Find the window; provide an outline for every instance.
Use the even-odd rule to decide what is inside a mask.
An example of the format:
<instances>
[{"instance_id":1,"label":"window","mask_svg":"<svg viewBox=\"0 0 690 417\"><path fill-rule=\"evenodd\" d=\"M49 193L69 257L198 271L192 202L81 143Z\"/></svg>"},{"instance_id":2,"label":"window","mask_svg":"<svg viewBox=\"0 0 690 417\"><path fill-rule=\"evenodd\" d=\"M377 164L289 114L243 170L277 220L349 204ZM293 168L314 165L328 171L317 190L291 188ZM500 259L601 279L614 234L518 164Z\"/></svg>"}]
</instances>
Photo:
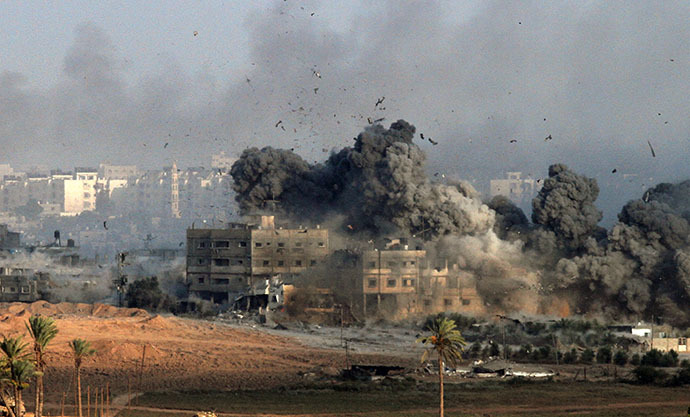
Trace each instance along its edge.
<instances>
[{"instance_id":1,"label":"window","mask_svg":"<svg viewBox=\"0 0 690 417\"><path fill-rule=\"evenodd\" d=\"M200 265L205 265L206 263L206 259L204 258L198 258L197 260L197 264Z\"/></svg>"},{"instance_id":2,"label":"window","mask_svg":"<svg viewBox=\"0 0 690 417\"><path fill-rule=\"evenodd\" d=\"M201 249L206 248L207 244L207 242L205 241L199 241L197 247L197 248Z\"/></svg>"},{"instance_id":3,"label":"window","mask_svg":"<svg viewBox=\"0 0 690 417\"><path fill-rule=\"evenodd\" d=\"M281 248L285 247L285 243L283 242L278 242L278 244L277 244L279 248Z\"/></svg>"},{"instance_id":4,"label":"window","mask_svg":"<svg viewBox=\"0 0 690 417\"><path fill-rule=\"evenodd\" d=\"M262 266L266 267L270 266L270 261L268 260L263 260L262 262Z\"/></svg>"},{"instance_id":5,"label":"window","mask_svg":"<svg viewBox=\"0 0 690 417\"><path fill-rule=\"evenodd\" d=\"M230 263L229 259L223 258L218 258L213 260L215 266L229 266L230 264Z\"/></svg>"},{"instance_id":6,"label":"window","mask_svg":"<svg viewBox=\"0 0 690 417\"><path fill-rule=\"evenodd\" d=\"M227 278L217 278L213 279L213 284L220 285L228 285L229 283L229 279Z\"/></svg>"},{"instance_id":7,"label":"window","mask_svg":"<svg viewBox=\"0 0 690 417\"><path fill-rule=\"evenodd\" d=\"M255 242L255 247L258 248L263 246L264 245L260 242Z\"/></svg>"},{"instance_id":8,"label":"window","mask_svg":"<svg viewBox=\"0 0 690 417\"><path fill-rule=\"evenodd\" d=\"M417 263L413 260L414 261L409 261L409 264L413 266Z\"/></svg>"},{"instance_id":9,"label":"window","mask_svg":"<svg viewBox=\"0 0 690 417\"><path fill-rule=\"evenodd\" d=\"M427 299L425 299L424 302L424 306L428 307L431 306L431 300Z\"/></svg>"},{"instance_id":10,"label":"window","mask_svg":"<svg viewBox=\"0 0 690 417\"><path fill-rule=\"evenodd\" d=\"M243 241L241 241L238 243L238 247L247 247L247 242Z\"/></svg>"},{"instance_id":11,"label":"window","mask_svg":"<svg viewBox=\"0 0 690 417\"><path fill-rule=\"evenodd\" d=\"M388 267L393 268L393 267L397 267L398 263L397 265L397 262L388 262Z\"/></svg>"},{"instance_id":12,"label":"window","mask_svg":"<svg viewBox=\"0 0 690 417\"><path fill-rule=\"evenodd\" d=\"M278 260L277 262L277 266L281 266L280 267L284 266L284 261L282 260Z\"/></svg>"},{"instance_id":13,"label":"window","mask_svg":"<svg viewBox=\"0 0 690 417\"><path fill-rule=\"evenodd\" d=\"M375 279L369 279L368 282L368 287L371 288L375 288L377 285L377 280Z\"/></svg>"},{"instance_id":14,"label":"window","mask_svg":"<svg viewBox=\"0 0 690 417\"><path fill-rule=\"evenodd\" d=\"M387 287L395 287L396 285L396 280L394 279L388 279L387 282Z\"/></svg>"},{"instance_id":15,"label":"window","mask_svg":"<svg viewBox=\"0 0 690 417\"><path fill-rule=\"evenodd\" d=\"M24 293L25 294L30 292L30 288L26 286L22 286L21 289L21 293Z\"/></svg>"},{"instance_id":16,"label":"window","mask_svg":"<svg viewBox=\"0 0 690 417\"><path fill-rule=\"evenodd\" d=\"M318 242L318 247L323 247L321 248L325 247L325 243L323 242Z\"/></svg>"},{"instance_id":17,"label":"window","mask_svg":"<svg viewBox=\"0 0 690 417\"><path fill-rule=\"evenodd\" d=\"M368 266L370 268L375 268L376 266L376 262L372 262L374 261L370 262L369 261Z\"/></svg>"},{"instance_id":18,"label":"window","mask_svg":"<svg viewBox=\"0 0 690 417\"><path fill-rule=\"evenodd\" d=\"M444 299L444 306L452 306L453 303L451 299Z\"/></svg>"},{"instance_id":19,"label":"window","mask_svg":"<svg viewBox=\"0 0 690 417\"><path fill-rule=\"evenodd\" d=\"M89 198L91 197L90 193L85 193L83 194L84 198Z\"/></svg>"},{"instance_id":20,"label":"window","mask_svg":"<svg viewBox=\"0 0 690 417\"><path fill-rule=\"evenodd\" d=\"M467 306L471 304L471 300L467 299L463 299L462 301L462 305L465 306Z\"/></svg>"},{"instance_id":21,"label":"window","mask_svg":"<svg viewBox=\"0 0 690 417\"><path fill-rule=\"evenodd\" d=\"M301 242L297 242L294 244L296 245L294 246L299 248L303 246L303 243Z\"/></svg>"},{"instance_id":22,"label":"window","mask_svg":"<svg viewBox=\"0 0 690 417\"><path fill-rule=\"evenodd\" d=\"M198 279L198 283L201 284L203 284L205 280L205 278L203 277L199 277Z\"/></svg>"},{"instance_id":23,"label":"window","mask_svg":"<svg viewBox=\"0 0 690 417\"><path fill-rule=\"evenodd\" d=\"M415 280L413 279L403 279L402 283L403 287L411 287L415 285Z\"/></svg>"},{"instance_id":24,"label":"window","mask_svg":"<svg viewBox=\"0 0 690 417\"><path fill-rule=\"evenodd\" d=\"M310 266L314 266L318 263L317 262L316 260L310 260Z\"/></svg>"},{"instance_id":25,"label":"window","mask_svg":"<svg viewBox=\"0 0 690 417\"><path fill-rule=\"evenodd\" d=\"M214 242L214 247L217 248L229 248L229 241L218 241Z\"/></svg>"},{"instance_id":26,"label":"window","mask_svg":"<svg viewBox=\"0 0 690 417\"><path fill-rule=\"evenodd\" d=\"M299 267L303 266L302 265L302 261L300 260L295 260L294 265L294 266Z\"/></svg>"},{"instance_id":27,"label":"window","mask_svg":"<svg viewBox=\"0 0 690 417\"><path fill-rule=\"evenodd\" d=\"M678 344L681 345L687 345L687 338L679 338L678 340Z\"/></svg>"}]
</instances>

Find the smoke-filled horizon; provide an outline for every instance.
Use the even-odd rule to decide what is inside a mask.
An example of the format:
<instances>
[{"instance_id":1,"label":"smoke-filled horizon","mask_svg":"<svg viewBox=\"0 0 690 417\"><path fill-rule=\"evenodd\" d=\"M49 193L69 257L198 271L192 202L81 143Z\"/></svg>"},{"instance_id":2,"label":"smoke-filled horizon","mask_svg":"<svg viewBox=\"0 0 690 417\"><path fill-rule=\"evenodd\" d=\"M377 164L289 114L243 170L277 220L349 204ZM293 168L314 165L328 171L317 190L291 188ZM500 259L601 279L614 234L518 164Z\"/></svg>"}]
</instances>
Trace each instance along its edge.
<instances>
[{"instance_id":1,"label":"smoke-filled horizon","mask_svg":"<svg viewBox=\"0 0 690 417\"><path fill-rule=\"evenodd\" d=\"M451 262L470 274L489 311L494 313L515 312L558 315L577 314L600 315L613 320L662 317L668 322L685 328L690 322L686 307L690 298L690 180L677 184L663 183L649 189L622 207L615 225L609 231L599 225L603 214L595 205L600 192L597 181L560 164L551 165L542 188L532 202L531 223L521 209L504 197L496 197L485 204L470 184L464 182L438 183L425 175L425 154L415 142L416 128L404 120L397 120L387 129L379 124L369 126L355 138L354 145L333 153L325 163L310 164L292 151L270 147L246 149L231 170L238 204L244 215L268 211L289 219L328 222L333 234L363 243L394 237L420 237L427 241L428 254Z\"/></svg>"},{"instance_id":2,"label":"smoke-filled horizon","mask_svg":"<svg viewBox=\"0 0 690 417\"><path fill-rule=\"evenodd\" d=\"M470 181L479 188L508 171L520 171L535 178L545 178L548 167L557 161L598 180L604 225L614 224L619 208L655 183L680 181L690 176L690 169L685 162L690 136L690 122L684 113L690 103L684 87L690 76L690 6L682 2L603 2L599 3L479 2L460 10L443 1L419 3L381 2L355 2L340 15L319 2L275 1L246 10L240 38L220 38L197 21L176 42L147 45L147 27L128 27L134 42L160 55L153 67L142 70L96 19L61 29L72 37L52 86L37 86L27 73L7 71L13 63L0 63L0 140L5 152L1 161L22 168L37 165L68 168L104 162L161 167L176 159L181 166L206 165L209 154L222 150L239 155L248 146L293 149L309 162L326 160L331 150L351 145L352 137L377 118L413 120L419 132L439 143L419 142L427 155L427 170ZM180 61L186 50L213 43L215 52L197 65Z\"/></svg>"}]
</instances>

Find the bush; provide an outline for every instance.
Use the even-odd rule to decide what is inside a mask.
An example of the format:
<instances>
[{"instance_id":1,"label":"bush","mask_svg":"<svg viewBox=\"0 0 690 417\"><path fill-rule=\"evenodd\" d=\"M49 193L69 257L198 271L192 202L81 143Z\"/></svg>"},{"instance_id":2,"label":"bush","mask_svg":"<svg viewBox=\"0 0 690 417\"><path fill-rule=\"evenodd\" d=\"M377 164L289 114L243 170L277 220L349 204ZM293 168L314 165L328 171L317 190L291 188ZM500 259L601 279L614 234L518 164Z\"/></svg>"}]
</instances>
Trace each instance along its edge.
<instances>
[{"instance_id":1,"label":"bush","mask_svg":"<svg viewBox=\"0 0 690 417\"><path fill-rule=\"evenodd\" d=\"M635 366L639 366L641 362L641 359L639 354L635 353L636 354L633 354L630 360L631 365Z\"/></svg>"},{"instance_id":2,"label":"bush","mask_svg":"<svg viewBox=\"0 0 690 417\"><path fill-rule=\"evenodd\" d=\"M611 363L612 359L612 352L610 347L606 346L602 347L597 350L596 359L598 363L603 364L607 364Z\"/></svg>"},{"instance_id":3,"label":"bush","mask_svg":"<svg viewBox=\"0 0 690 417\"><path fill-rule=\"evenodd\" d=\"M500 355L500 350L498 344L494 342L490 342L489 355L489 356L496 357Z\"/></svg>"},{"instance_id":4,"label":"bush","mask_svg":"<svg viewBox=\"0 0 690 417\"><path fill-rule=\"evenodd\" d=\"M594 356L595 356L593 351L589 348L584 350L580 356L580 362L586 364L590 364L593 362Z\"/></svg>"},{"instance_id":5,"label":"bush","mask_svg":"<svg viewBox=\"0 0 690 417\"><path fill-rule=\"evenodd\" d=\"M683 368L678 371L679 372L670 379L669 385L675 386L686 385L690 384L690 368Z\"/></svg>"},{"instance_id":6,"label":"bush","mask_svg":"<svg viewBox=\"0 0 690 417\"><path fill-rule=\"evenodd\" d=\"M641 384L658 384L663 383L667 376L666 373L651 366L647 365L641 365L633 371L637 382Z\"/></svg>"},{"instance_id":7,"label":"bush","mask_svg":"<svg viewBox=\"0 0 690 417\"><path fill-rule=\"evenodd\" d=\"M618 351L617 351L613 358L613 362L617 365L620 366L624 366L627 364L628 360L628 356L627 352L620 350Z\"/></svg>"},{"instance_id":8,"label":"bush","mask_svg":"<svg viewBox=\"0 0 690 417\"><path fill-rule=\"evenodd\" d=\"M690 368L690 360L684 359L680 362L680 366L684 368Z\"/></svg>"},{"instance_id":9,"label":"bush","mask_svg":"<svg viewBox=\"0 0 690 417\"><path fill-rule=\"evenodd\" d=\"M657 349L652 349L643 355L641 359L640 364L644 366L665 366L661 364L664 362L664 354Z\"/></svg>"},{"instance_id":10,"label":"bush","mask_svg":"<svg viewBox=\"0 0 690 417\"><path fill-rule=\"evenodd\" d=\"M481 344L478 342L474 342L470 347L467 352L469 358L474 359L478 358L480 356L481 348Z\"/></svg>"},{"instance_id":11,"label":"bush","mask_svg":"<svg viewBox=\"0 0 690 417\"><path fill-rule=\"evenodd\" d=\"M678 354L675 350L671 350L667 352L666 353L663 360L664 366L670 367L674 367L678 366Z\"/></svg>"},{"instance_id":12,"label":"bush","mask_svg":"<svg viewBox=\"0 0 690 417\"><path fill-rule=\"evenodd\" d=\"M577 350L574 348L567 352L563 355L563 363L568 364L572 364L577 362L578 358Z\"/></svg>"},{"instance_id":13,"label":"bush","mask_svg":"<svg viewBox=\"0 0 690 417\"><path fill-rule=\"evenodd\" d=\"M674 350L664 353L656 349L652 349L643 356L641 360L641 364L644 365L666 367L674 367L678 365L678 354Z\"/></svg>"},{"instance_id":14,"label":"bush","mask_svg":"<svg viewBox=\"0 0 690 417\"><path fill-rule=\"evenodd\" d=\"M133 308L141 308L154 311L165 310L172 310L173 303L170 297L161 291L157 277L149 277L137 280L128 285L125 300L128 307Z\"/></svg>"}]
</instances>

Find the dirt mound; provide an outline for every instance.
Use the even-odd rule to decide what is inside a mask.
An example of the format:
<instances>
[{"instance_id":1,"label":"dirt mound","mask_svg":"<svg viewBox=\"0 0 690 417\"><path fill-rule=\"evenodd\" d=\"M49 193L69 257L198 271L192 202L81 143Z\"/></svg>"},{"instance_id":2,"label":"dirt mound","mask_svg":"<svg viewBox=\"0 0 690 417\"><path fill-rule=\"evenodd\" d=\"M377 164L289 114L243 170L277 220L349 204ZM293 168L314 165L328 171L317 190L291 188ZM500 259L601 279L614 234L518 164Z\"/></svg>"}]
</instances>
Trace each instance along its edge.
<instances>
[{"instance_id":1,"label":"dirt mound","mask_svg":"<svg viewBox=\"0 0 690 417\"><path fill-rule=\"evenodd\" d=\"M33 314L52 317L58 317L64 315L72 315L85 317L90 316L106 318L125 317L148 317L149 315L145 310L133 308L119 308L114 306L102 304L95 304L73 303L63 302L55 304L45 301L38 301L29 304L25 303L0 303L0 321L7 320L8 316L21 317L27 317Z\"/></svg>"},{"instance_id":2,"label":"dirt mound","mask_svg":"<svg viewBox=\"0 0 690 417\"><path fill-rule=\"evenodd\" d=\"M175 326L171 321L171 319L165 318L159 315L155 315L145 319L141 321L144 329L170 329Z\"/></svg>"}]
</instances>

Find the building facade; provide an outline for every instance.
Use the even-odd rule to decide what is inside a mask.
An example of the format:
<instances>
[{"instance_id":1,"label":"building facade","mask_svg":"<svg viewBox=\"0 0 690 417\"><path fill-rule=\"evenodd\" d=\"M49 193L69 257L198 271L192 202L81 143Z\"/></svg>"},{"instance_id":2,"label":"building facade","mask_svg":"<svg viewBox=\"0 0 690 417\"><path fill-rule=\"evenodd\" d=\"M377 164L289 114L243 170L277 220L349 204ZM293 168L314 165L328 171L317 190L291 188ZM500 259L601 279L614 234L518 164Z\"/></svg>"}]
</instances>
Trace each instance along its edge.
<instances>
[{"instance_id":1,"label":"building facade","mask_svg":"<svg viewBox=\"0 0 690 417\"><path fill-rule=\"evenodd\" d=\"M190 295L218 303L233 302L235 298L241 295L268 291L268 281L279 276L284 280L288 280L319 264L330 253L328 237L328 230L319 228L310 229L306 228L289 229L276 227L273 216L261 216L253 222L245 223L230 223L226 229L187 229L187 248L186 277Z\"/></svg>"}]
</instances>

